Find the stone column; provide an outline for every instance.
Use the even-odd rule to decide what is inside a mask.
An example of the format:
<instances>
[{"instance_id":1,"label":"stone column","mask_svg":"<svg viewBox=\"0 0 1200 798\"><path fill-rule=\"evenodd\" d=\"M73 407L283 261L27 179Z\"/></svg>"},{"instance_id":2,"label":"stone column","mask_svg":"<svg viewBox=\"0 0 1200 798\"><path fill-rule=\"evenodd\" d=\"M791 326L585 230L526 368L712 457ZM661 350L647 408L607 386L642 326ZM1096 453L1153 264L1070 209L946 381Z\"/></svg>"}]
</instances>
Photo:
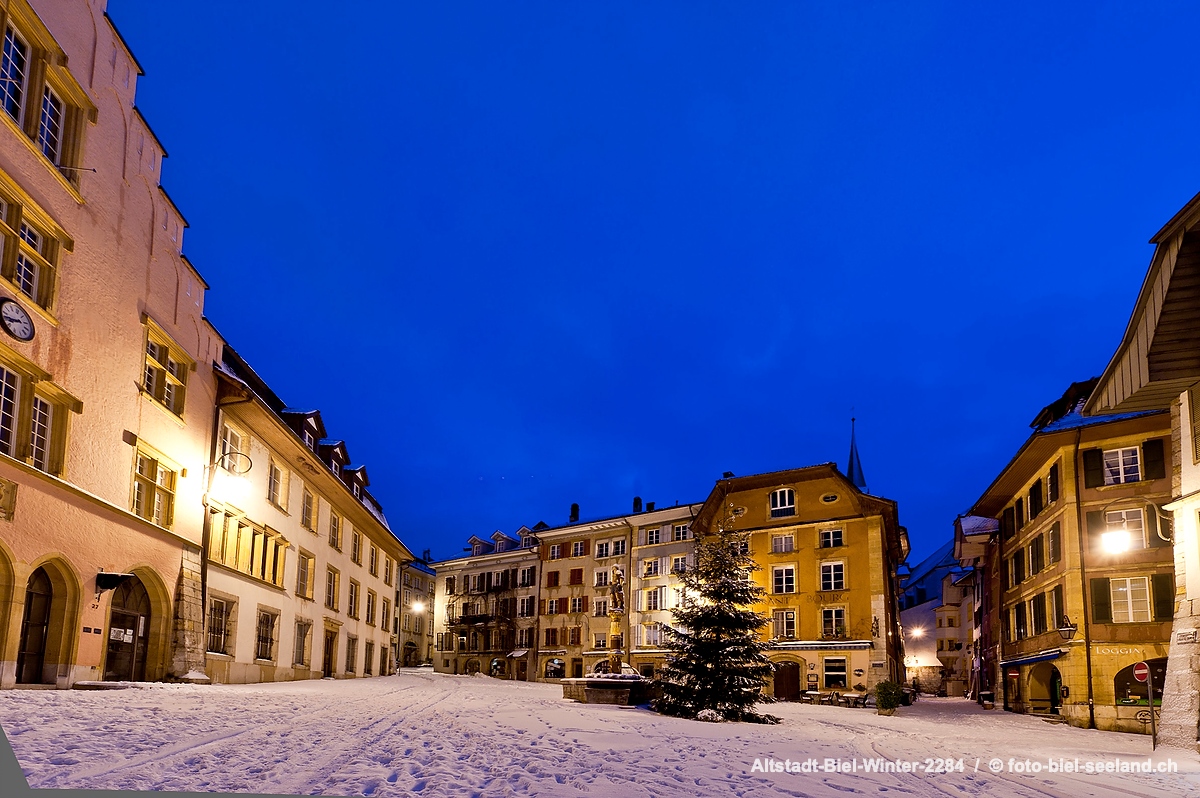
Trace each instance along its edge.
<instances>
[{"instance_id":1,"label":"stone column","mask_svg":"<svg viewBox=\"0 0 1200 798\"><path fill-rule=\"evenodd\" d=\"M183 552L179 576L176 587L172 635L172 659L168 674L168 680L207 684L210 680L205 672L205 615L202 597L201 566L201 551L197 548L186 547Z\"/></svg>"}]
</instances>

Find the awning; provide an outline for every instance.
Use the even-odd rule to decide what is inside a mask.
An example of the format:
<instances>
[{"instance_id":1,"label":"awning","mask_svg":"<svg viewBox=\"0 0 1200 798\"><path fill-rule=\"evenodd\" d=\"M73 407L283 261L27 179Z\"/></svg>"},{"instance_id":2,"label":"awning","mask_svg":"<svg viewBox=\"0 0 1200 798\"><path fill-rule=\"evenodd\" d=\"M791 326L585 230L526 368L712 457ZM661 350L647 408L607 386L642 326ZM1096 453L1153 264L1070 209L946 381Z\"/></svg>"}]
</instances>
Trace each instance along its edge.
<instances>
[{"instance_id":1,"label":"awning","mask_svg":"<svg viewBox=\"0 0 1200 798\"><path fill-rule=\"evenodd\" d=\"M1055 659L1068 652L1064 649L1048 649L1037 653L1000 661L1000 666L1003 667L1025 665Z\"/></svg>"},{"instance_id":2,"label":"awning","mask_svg":"<svg viewBox=\"0 0 1200 798\"><path fill-rule=\"evenodd\" d=\"M518 658L526 656L528 653L528 649L519 649L511 652L506 656L509 658Z\"/></svg>"}]
</instances>

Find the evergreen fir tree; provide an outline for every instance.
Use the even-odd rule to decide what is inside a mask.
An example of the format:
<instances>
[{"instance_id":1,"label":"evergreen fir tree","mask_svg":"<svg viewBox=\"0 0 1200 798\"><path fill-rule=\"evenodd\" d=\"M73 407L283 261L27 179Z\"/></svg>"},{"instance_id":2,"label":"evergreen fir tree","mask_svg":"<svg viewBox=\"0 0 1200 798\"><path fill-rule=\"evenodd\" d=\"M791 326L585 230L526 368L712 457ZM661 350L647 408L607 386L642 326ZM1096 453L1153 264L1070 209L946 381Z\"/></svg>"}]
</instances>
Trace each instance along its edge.
<instances>
[{"instance_id":1,"label":"evergreen fir tree","mask_svg":"<svg viewBox=\"0 0 1200 798\"><path fill-rule=\"evenodd\" d=\"M748 551L748 533L736 531L729 510L713 529L696 537L695 565L680 576L685 590L681 606L672 611L676 626L664 629L665 645L672 652L658 679L662 694L655 707L660 713L681 717L777 723L779 718L755 712L755 704L774 700L763 692L773 667L765 654L768 644L759 638L759 630L769 621L752 608L766 592L747 577L757 567Z\"/></svg>"}]
</instances>

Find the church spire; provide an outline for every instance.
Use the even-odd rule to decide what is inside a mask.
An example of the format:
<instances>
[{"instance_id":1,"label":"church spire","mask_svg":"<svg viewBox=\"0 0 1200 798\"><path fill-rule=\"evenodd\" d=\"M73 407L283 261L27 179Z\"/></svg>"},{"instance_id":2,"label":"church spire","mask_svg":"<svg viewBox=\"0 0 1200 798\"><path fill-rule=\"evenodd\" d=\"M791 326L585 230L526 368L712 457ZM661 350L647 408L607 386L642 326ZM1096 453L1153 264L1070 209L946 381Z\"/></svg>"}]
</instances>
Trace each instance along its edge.
<instances>
[{"instance_id":1,"label":"church spire","mask_svg":"<svg viewBox=\"0 0 1200 798\"><path fill-rule=\"evenodd\" d=\"M860 490L865 493L867 492L867 487L861 464L861 460L857 449L855 437L855 418L852 417L852 427L849 460L847 468L847 474L854 485Z\"/></svg>"}]
</instances>

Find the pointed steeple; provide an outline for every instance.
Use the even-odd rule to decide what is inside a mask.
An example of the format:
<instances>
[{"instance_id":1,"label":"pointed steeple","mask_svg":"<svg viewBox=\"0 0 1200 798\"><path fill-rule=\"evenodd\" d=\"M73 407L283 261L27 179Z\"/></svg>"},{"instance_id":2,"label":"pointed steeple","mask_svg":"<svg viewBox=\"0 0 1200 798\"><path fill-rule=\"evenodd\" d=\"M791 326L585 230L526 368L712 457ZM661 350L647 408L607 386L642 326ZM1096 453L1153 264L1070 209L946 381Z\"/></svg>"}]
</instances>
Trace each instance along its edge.
<instances>
[{"instance_id":1,"label":"pointed steeple","mask_svg":"<svg viewBox=\"0 0 1200 798\"><path fill-rule=\"evenodd\" d=\"M860 490L865 493L867 492L867 487L861 464L861 460L857 449L855 435L855 418L852 417L852 428L849 459L847 469L847 474L854 485Z\"/></svg>"}]
</instances>

